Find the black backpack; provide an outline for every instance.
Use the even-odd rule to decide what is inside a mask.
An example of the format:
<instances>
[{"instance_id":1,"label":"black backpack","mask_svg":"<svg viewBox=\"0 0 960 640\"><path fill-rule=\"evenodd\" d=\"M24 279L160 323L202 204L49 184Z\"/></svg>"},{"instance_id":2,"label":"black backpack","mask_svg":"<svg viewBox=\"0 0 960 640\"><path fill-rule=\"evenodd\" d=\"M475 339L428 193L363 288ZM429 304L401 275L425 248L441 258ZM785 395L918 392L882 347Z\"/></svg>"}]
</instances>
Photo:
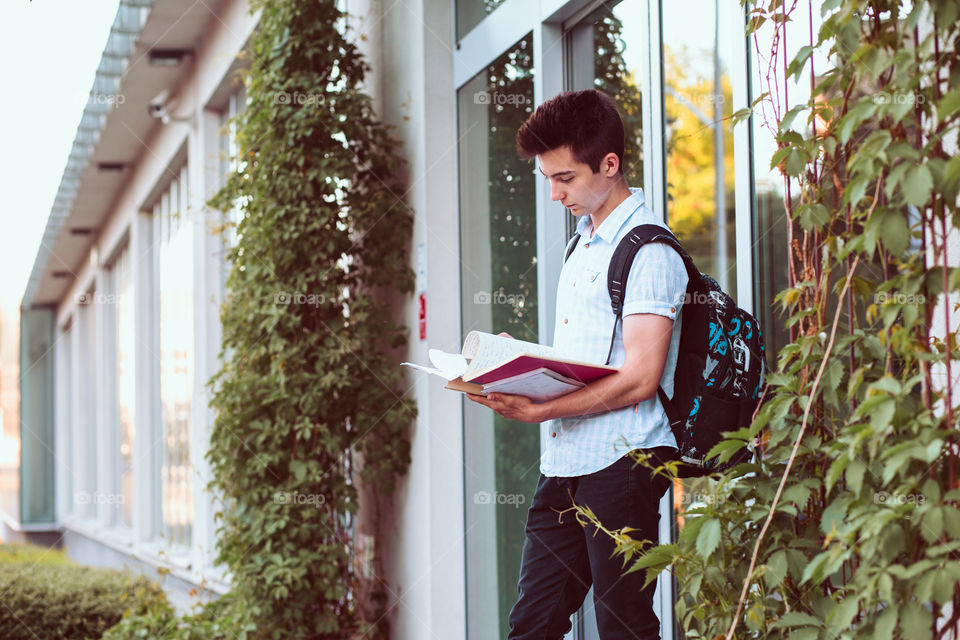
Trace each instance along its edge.
<instances>
[{"instance_id":1,"label":"black backpack","mask_svg":"<svg viewBox=\"0 0 960 640\"><path fill-rule=\"evenodd\" d=\"M748 426L762 397L766 367L764 342L758 323L753 316L737 306L712 277L701 273L670 231L654 223L634 227L616 247L608 269L608 289L615 321L606 363L610 361L618 323L622 323L623 298L627 277L638 250L649 242L661 242L672 247L682 258L689 278L685 297L681 310L681 334L674 379L674 398L668 398L662 388L658 388L658 395L679 446L680 477L696 477L722 471L750 459L751 451L745 446L723 464L706 454L723 439L723 433ZM577 233L566 248L565 261L573 251L579 238Z\"/></svg>"}]
</instances>

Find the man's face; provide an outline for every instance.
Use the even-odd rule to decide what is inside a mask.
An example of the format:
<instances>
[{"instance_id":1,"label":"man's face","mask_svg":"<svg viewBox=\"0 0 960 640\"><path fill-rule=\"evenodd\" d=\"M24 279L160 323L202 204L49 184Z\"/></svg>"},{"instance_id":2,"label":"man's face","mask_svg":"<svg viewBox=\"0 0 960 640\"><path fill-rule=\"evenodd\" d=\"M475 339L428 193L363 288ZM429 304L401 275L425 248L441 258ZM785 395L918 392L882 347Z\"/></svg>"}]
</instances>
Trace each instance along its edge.
<instances>
[{"instance_id":1,"label":"man's face","mask_svg":"<svg viewBox=\"0 0 960 640\"><path fill-rule=\"evenodd\" d=\"M560 202L576 216L593 214L604 207L615 185L618 172L618 162L615 154L608 154L601 163L600 171L595 173L588 164L577 161L568 145L538 155L540 170L551 183L551 199Z\"/></svg>"}]
</instances>

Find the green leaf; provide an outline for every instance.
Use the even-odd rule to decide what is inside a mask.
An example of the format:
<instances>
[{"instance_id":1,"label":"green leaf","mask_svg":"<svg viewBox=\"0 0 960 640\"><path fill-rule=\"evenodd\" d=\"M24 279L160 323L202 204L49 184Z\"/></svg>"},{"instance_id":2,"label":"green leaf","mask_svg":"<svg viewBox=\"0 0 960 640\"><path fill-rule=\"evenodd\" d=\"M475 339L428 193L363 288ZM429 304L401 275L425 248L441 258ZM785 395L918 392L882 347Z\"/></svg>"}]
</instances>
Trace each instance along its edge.
<instances>
[{"instance_id":1,"label":"green leaf","mask_svg":"<svg viewBox=\"0 0 960 640\"><path fill-rule=\"evenodd\" d=\"M940 508L934 507L925 513L922 521L922 525L920 531L921 535L930 543L934 543L939 539L943 532L943 513Z\"/></svg>"},{"instance_id":2,"label":"green leaf","mask_svg":"<svg viewBox=\"0 0 960 640\"><path fill-rule=\"evenodd\" d=\"M843 598L837 603L828 616L829 628L836 633L840 633L848 628L858 612L859 599L854 596L848 596Z\"/></svg>"},{"instance_id":3,"label":"green leaf","mask_svg":"<svg viewBox=\"0 0 960 640\"><path fill-rule=\"evenodd\" d=\"M815 203L811 205L805 205L799 208L797 212L799 216L801 225L805 230L809 230L823 226L830 220L830 212L825 206L819 203Z\"/></svg>"},{"instance_id":4,"label":"green leaf","mask_svg":"<svg viewBox=\"0 0 960 640\"><path fill-rule=\"evenodd\" d=\"M770 166L771 170L776 168L779 164L785 160L788 155L793 150L791 146L783 146L776 151L771 158Z\"/></svg>"},{"instance_id":5,"label":"green leaf","mask_svg":"<svg viewBox=\"0 0 960 640\"><path fill-rule=\"evenodd\" d=\"M838 137L841 143L846 144L850 139L854 131L858 128L876 112L879 105L869 98L864 98L841 118L839 122Z\"/></svg>"},{"instance_id":6,"label":"green leaf","mask_svg":"<svg viewBox=\"0 0 960 640\"><path fill-rule=\"evenodd\" d=\"M946 120L951 116L960 108L960 87L948 92L941 99L938 108L938 116L940 123Z\"/></svg>"},{"instance_id":7,"label":"green leaf","mask_svg":"<svg viewBox=\"0 0 960 640\"><path fill-rule=\"evenodd\" d=\"M880 432L885 430L891 423L896 410L896 402L893 397L886 396L882 396L872 409L870 416L870 424L875 432Z\"/></svg>"},{"instance_id":8,"label":"green leaf","mask_svg":"<svg viewBox=\"0 0 960 640\"><path fill-rule=\"evenodd\" d=\"M844 191L843 200L843 204L854 207L858 204L865 194L869 181L867 177L862 175L858 175L848 183Z\"/></svg>"},{"instance_id":9,"label":"green leaf","mask_svg":"<svg viewBox=\"0 0 960 640\"><path fill-rule=\"evenodd\" d=\"M901 620L901 626L904 638L925 638L930 637L933 619L931 614L915 601L910 601L903 606L900 616Z\"/></svg>"},{"instance_id":10,"label":"green leaf","mask_svg":"<svg viewBox=\"0 0 960 640\"><path fill-rule=\"evenodd\" d=\"M697 538L697 551L704 560L708 559L712 553L716 550L720 540L721 530L720 521L715 519L708 519L703 525Z\"/></svg>"},{"instance_id":11,"label":"green leaf","mask_svg":"<svg viewBox=\"0 0 960 640\"><path fill-rule=\"evenodd\" d=\"M796 611L789 611L772 624L770 628L786 628L807 627L811 626L816 627L822 627L821 621L807 613Z\"/></svg>"},{"instance_id":12,"label":"green leaf","mask_svg":"<svg viewBox=\"0 0 960 640\"><path fill-rule=\"evenodd\" d=\"M908 171L901 186L907 203L919 207L923 205L928 201L933 185L932 177L929 168L925 165L921 164L915 166Z\"/></svg>"},{"instance_id":13,"label":"green leaf","mask_svg":"<svg viewBox=\"0 0 960 640\"><path fill-rule=\"evenodd\" d=\"M298 460L293 460L290 465L290 469L297 483L301 483L305 480L307 472L307 465L304 461Z\"/></svg>"},{"instance_id":14,"label":"green leaf","mask_svg":"<svg viewBox=\"0 0 960 640\"><path fill-rule=\"evenodd\" d=\"M798 152L795 148L791 148L790 152L787 156L785 165L785 169L786 174L792 177L800 176L799 175L807 165L807 161L802 154Z\"/></svg>"},{"instance_id":15,"label":"green leaf","mask_svg":"<svg viewBox=\"0 0 960 640\"><path fill-rule=\"evenodd\" d=\"M882 214L878 210L879 237L889 251L895 256L900 256L904 255L910 239L910 231L905 217L898 211L892 209L884 208Z\"/></svg>"},{"instance_id":16,"label":"green leaf","mask_svg":"<svg viewBox=\"0 0 960 640\"><path fill-rule=\"evenodd\" d=\"M769 589L774 589L780 585L786 577L787 571L787 557L785 551L778 551L769 558L766 564L767 570L764 574L764 581Z\"/></svg>"},{"instance_id":17,"label":"green leaf","mask_svg":"<svg viewBox=\"0 0 960 640\"><path fill-rule=\"evenodd\" d=\"M832 488L843 473L851 459L847 456L841 456L832 462L827 472L825 480L828 494Z\"/></svg>"},{"instance_id":18,"label":"green leaf","mask_svg":"<svg viewBox=\"0 0 960 640\"><path fill-rule=\"evenodd\" d=\"M855 494L861 493L863 478L866 471L866 466L858 459L853 459L847 468L845 475L847 483L850 488Z\"/></svg>"},{"instance_id":19,"label":"green leaf","mask_svg":"<svg viewBox=\"0 0 960 640\"><path fill-rule=\"evenodd\" d=\"M894 629L896 628L898 608L896 604L890 602L875 620L873 635L874 640L892 640Z\"/></svg>"},{"instance_id":20,"label":"green leaf","mask_svg":"<svg viewBox=\"0 0 960 640\"><path fill-rule=\"evenodd\" d=\"M753 114L753 110L750 108L742 108L737 111L733 114L731 124L731 128L744 121L747 121Z\"/></svg>"},{"instance_id":21,"label":"green leaf","mask_svg":"<svg viewBox=\"0 0 960 640\"><path fill-rule=\"evenodd\" d=\"M809 109L809 106L805 104L801 104L792 108L785 113L779 124L780 131L783 131L789 129L797 115L804 111Z\"/></svg>"}]
</instances>

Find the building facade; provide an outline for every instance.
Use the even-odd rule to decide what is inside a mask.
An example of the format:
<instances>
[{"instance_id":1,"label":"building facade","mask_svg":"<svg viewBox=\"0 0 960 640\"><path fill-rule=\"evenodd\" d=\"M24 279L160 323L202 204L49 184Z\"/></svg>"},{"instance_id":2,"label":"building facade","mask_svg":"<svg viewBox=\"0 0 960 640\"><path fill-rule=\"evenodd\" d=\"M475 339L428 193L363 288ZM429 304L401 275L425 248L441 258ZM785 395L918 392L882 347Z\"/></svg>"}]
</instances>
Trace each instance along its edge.
<instances>
[{"instance_id":1,"label":"building facade","mask_svg":"<svg viewBox=\"0 0 960 640\"><path fill-rule=\"evenodd\" d=\"M206 489L211 474L203 456L214 419L205 383L218 368L220 333L218 310L225 284L224 252L231 240L217 229L232 213L214 214L204 205L225 180L234 143L228 119L243 108L242 52L258 22L245 1L122 0L23 301L21 328L21 474L19 511L7 525L24 532L56 532L70 556L87 564L170 570L165 585L181 604L198 584L213 594L228 589L226 577L214 563L216 502ZM513 134L537 104L563 90L600 87L615 99L627 125L626 172L631 186L644 188L648 205L677 232L702 270L712 275L767 327L768 351L784 341L771 311L774 293L786 285L786 263L775 254L785 243L782 184L767 168L773 143L759 122L730 127L731 115L752 101L751 50L743 31L745 18L737 0L704 1L691 21L689 4L634 0L347 0L342 5L373 70L366 82L381 118L395 126L407 164L408 201L416 215L410 263L417 273L417 293L400 312L412 331L408 360L426 363L428 346L454 351L469 330L506 331L519 338L552 343L556 285L572 220L531 165L516 156ZM425 376L408 377L420 414L411 429L412 464L395 497L387 556L394 638L505 638L506 617L515 598L525 515L537 481L542 430L500 419ZM675 506L696 496L696 487L677 485L661 502L661 540L676 535ZM656 597L665 638L673 638L671 578L662 576ZM597 638L589 596L569 637Z\"/></svg>"}]
</instances>

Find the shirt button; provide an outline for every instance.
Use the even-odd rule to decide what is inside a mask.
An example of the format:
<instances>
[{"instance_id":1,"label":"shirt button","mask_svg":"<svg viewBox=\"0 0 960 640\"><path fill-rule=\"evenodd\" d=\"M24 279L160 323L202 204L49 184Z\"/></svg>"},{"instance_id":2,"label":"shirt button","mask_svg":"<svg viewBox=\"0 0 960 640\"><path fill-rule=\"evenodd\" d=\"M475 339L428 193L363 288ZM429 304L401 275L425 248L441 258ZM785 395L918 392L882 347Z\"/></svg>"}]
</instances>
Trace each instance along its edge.
<instances>
[{"instance_id":1,"label":"shirt button","mask_svg":"<svg viewBox=\"0 0 960 640\"><path fill-rule=\"evenodd\" d=\"M676 311L675 307L671 307L670 309L671 313L675 313Z\"/></svg>"},{"instance_id":2,"label":"shirt button","mask_svg":"<svg viewBox=\"0 0 960 640\"><path fill-rule=\"evenodd\" d=\"M556 438L558 433L554 432L550 435L554 438Z\"/></svg>"},{"instance_id":3,"label":"shirt button","mask_svg":"<svg viewBox=\"0 0 960 640\"><path fill-rule=\"evenodd\" d=\"M590 244L589 242L588 242L584 244L585 248L589 248Z\"/></svg>"},{"instance_id":4,"label":"shirt button","mask_svg":"<svg viewBox=\"0 0 960 640\"><path fill-rule=\"evenodd\" d=\"M568 319L565 318L563 321L564 324L567 324L568 323Z\"/></svg>"}]
</instances>

